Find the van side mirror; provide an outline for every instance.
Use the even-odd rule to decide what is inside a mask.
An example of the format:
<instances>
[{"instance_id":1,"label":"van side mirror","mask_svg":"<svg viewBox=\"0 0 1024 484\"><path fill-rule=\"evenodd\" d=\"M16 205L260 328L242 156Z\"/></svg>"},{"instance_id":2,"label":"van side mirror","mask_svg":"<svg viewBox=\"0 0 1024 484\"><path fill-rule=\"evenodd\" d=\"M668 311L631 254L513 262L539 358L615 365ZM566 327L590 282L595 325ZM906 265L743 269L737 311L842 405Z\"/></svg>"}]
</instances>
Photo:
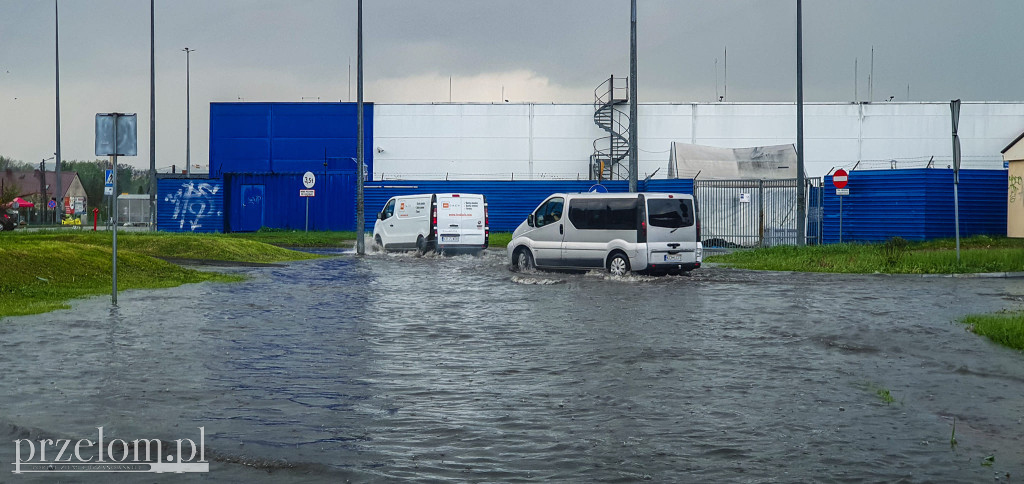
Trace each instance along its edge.
<instances>
[{"instance_id":1,"label":"van side mirror","mask_svg":"<svg viewBox=\"0 0 1024 484\"><path fill-rule=\"evenodd\" d=\"M528 216L527 222L529 226L534 227L535 225L535 215L531 213Z\"/></svg>"},{"instance_id":2,"label":"van side mirror","mask_svg":"<svg viewBox=\"0 0 1024 484\"><path fill-rule=\"evenodd\" d=\"M379 212L378 215L378 220L384 220L384 212Z\"/></svg>"}]
</instances>

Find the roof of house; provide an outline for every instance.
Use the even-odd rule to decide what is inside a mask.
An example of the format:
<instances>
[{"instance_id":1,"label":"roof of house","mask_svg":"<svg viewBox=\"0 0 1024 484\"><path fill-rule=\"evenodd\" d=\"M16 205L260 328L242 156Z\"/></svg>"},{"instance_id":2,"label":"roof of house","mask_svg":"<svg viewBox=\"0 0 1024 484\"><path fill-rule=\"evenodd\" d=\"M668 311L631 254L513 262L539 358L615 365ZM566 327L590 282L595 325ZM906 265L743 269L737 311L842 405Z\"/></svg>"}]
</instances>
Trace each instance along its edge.
<instances>
[{"instance_id":1,"label":"roof of house","mask_svg":"<svg viewBox=\"0 0 1024 484\"><path fill-rule=\"evenodd\" d=\"M1021 134L1010 143L1003 149L1002 149L1000 153L1004 154L1008 151L1016 144L1023 139L1024 139L1024 132L1021 133Z\"/></svg>"},{"instance_id":2,"label":"roof of house","mask_svg":"<svg viewBox=\"0 0 1024 484\"><path fill-rule=\"evenodd\" d=\"M21 192L18 196L38 195L40 190L39 170L25 171L19 171L9 170L0 172L0 179L5 185L13 183L20 187ZM66 194L77 176L77 172L71 171L62 171L61 176L62 185L61 188ZM48 196L54 196L53 191L56 190L56 173L51 171L45 171L45 180Z\"/></svg>"}]
</instances>

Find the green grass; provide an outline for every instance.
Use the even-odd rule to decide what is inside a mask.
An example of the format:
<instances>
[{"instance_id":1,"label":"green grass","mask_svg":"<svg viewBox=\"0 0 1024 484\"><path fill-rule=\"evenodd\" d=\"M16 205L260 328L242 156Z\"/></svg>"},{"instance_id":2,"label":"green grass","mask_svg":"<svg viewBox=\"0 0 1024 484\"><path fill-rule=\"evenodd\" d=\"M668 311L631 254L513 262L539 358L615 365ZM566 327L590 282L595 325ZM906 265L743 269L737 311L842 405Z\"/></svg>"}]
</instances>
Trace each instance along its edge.
<instances>
[{"instance_id":1,"label":"green grass","mask_svg":"<svg viewBox=\"0 0 1024 484\"><path fill-rule=\"evenodd\" d=\"M1000 313L979 315L969 315L961 319L962 323L969 325L969 329L976 334L987 337L997 343L1018 350L1024 350L1024 311L1005 311Z\"/></svg>"},{"instance_id":2,"label":"green grass","mask_svg":"<svg viewBox=\"0 0 1024 484\"><path fill-rule=\"evenodd\" d=\"M507 245L511 240L513 234L509 232L492 232L489 237L488 246L493 249L496 248L505 249Z\"/></svg>"},{"instance_id":3,"label":"green grass","mask_svg":"<svg viewBox=\"0 0 1024 484\"><path fill-rule=\"evenodd\" d=\"M784 246L737 251L732 253L706 256L706 261L743 269L785 271L850 273L938 274L1024 271L1024 239L1014 239L980 236L961 240L961 261L957 263L953 240L947 239L924 242L908 242L897 239L884 243L870 244L838 244L806 247Z\"/></svg>"},{"instance_id":4,"label":"green grass","mask_svg":"<svg viewBox=\"0 0 1024 484\"><path fill-rule=\"evenodd\" d=\"M339 247L352 247L356 239L356 231L313 231L268 229L264 228L256 232L223 234L219 236L235 239L255 241L282 247L299 247L316 248Z\"/></svg>"},{"instance_id":5,"label":"green grass","mask_svg":"<svg viewBox=\"0 0 1024 484\"><path fill-rule=\"evenodd\" d=\"M110 293L111 287L111 234L107 232L57 230L53 231L4 233L0 238L0 256L3 260L4 274L0 281L0 317L33 314L69 307L67 301L76 298ZM316 258L316 255L281 248L255 241L216 235L152 233L124 233L118 235L118 290L164 288L190 283L209 281L227 282L244 280L242 276L199 271L182 267L158 258L171 258L270 263Z\"/></svg>"},{"instance_id":6,"label":"green grass","mask_svg":"<svg viewBox=\"0 0 1024 484\"><path fill-rule=\"evenodd\" d=\"M876 394L880 399L883 402L888 405L894 402L895 400L891 393L888 389L877 389Z\"/></svg>"}]
</instances>

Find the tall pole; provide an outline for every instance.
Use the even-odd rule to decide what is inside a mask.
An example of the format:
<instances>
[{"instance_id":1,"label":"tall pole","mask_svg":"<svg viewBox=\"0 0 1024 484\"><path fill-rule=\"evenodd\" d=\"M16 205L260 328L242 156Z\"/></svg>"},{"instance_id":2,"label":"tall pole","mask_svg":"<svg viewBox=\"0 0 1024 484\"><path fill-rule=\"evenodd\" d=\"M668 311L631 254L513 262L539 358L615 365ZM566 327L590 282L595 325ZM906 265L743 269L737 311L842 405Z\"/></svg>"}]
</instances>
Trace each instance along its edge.
<instances>
[{"instance_id":1,"label":"tall pole","mask_svg":"<svg viewBox=\"0 0 1024 484\"><path fill-rule=\"evenodd\" d=\"M357 241L356 248L359 255L365 254L364 213L364 152L365 148L364 143L363 69L363 58L362 9L362 0L358 0L358 11L357 30L358 34L357 47L357 134L357 209L356 213Z\"/></svg>"},{"instance_id":2,"label":"tall pole","mask_svg":"<svg viewBox=\"0 0 1024 484\"><path fill-rule=\"evenodd\" d=\"M797 102L797 246L803 246L806 242L805 225L806 209L804 167L804 144L803 121L803 90L802 67L802 0L797 0Z\"/></svg>"},{"instance_id":3,"label":"tall pole","mask_svg":"<svg viewBox=\"0 0 1024 484\"><path fill-rule=\"evenodd\" d=\"M112 304L117 306L117 204L117 126L119 114L115 113L113 117L113 150L114 154L111 156L112 166L112 177L113 193L111 197L112 213L111 223L112 237Z\"/></svg>"},{"instance_id":4,"label":"tall pole","mask_svg":"<svg viewBox=\"0 0 1024 484\"><path fill-rule=\"evenodd\" d=\"M728 64L727 47L725 47L724 52L724 76L723 83L724 87L723 94L723 100L728 101L727 88L728 82L727 84L728 75L727 77L728 71Z\"/></svg>"},{"instance_id":5,"label":"tall pole","mask_svg":"<svg viewBox=\"0 0 1024 484\"><path fill-rule=\"evenodd\" d=\"M187 168L186 173L190 175L191 173L192 165L190 159L190 53L196 51L187 47L182 50L186 53L187 66L186 73L186 126L187 130L186 137L186 160Z\"/></svg>"},{"instance_id":6,"label":"tall pole","mask_svg":"<svg viewBox=\"0 0 1024 484\"><path fill-rule=\"evenodd\" d=\"M64 210L64 205L61 166L61 140L60 129L61 125L60 116L60 102L59 87L60 83L59 68L59 27L58 0L54 0L55 12L55 75L56 97L56 135L55 158L55 181L56 187L55 196L57 203L55 210L55 223L60 223L61 215Z\"/></svg>"},{"instance_id":7,"label":"tall pole","mask_svg":"<svg viewBox=\"0 0 1024 484\"><path fill-rule=\"evenodd\" d=\"M151 9L151 20L150 59L151 63L150 96L150 135L149 139L150 147L150 185L149 189L150 197L150 231L156 231L156 217L157 213L156 194L157 189L155 155L155 43L155 17L154 8L155 0L151 0L150 11Z\"/></svg>"},{"instance_id":8,"label":"tall pole","mask_svg":"<svg viewBox=\"0 0 1024 484\"><path fill-rule=\"evenodd\" d=\"M637 0L631 0L630 74L629 90L630 102L629 127L629 155L630 159L629 166L629 192L638 192L637 182L638 172L637 113L637 43L636 39L637 35L636 31L637 23Z\"/></svg>"}]
</instances>

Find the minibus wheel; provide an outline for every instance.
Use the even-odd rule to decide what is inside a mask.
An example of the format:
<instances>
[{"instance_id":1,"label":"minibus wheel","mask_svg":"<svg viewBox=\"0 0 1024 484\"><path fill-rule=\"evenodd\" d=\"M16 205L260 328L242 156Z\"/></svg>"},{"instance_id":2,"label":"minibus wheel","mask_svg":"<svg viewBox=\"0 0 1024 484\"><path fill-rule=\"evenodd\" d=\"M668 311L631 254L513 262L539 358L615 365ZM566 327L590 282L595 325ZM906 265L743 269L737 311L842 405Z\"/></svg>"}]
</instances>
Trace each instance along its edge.
<instances>
[{"instance_id":1,"label":"minibus wheel","mask_svg":"<svg viewBox=\"0 0 1024 484\"><path fill-rule=\"evenodd\" d=\"M528 248L520 247L515 254L515 267L520 272L527 272L535 269L535 263L532 254Z\"/></svg>"},{"instance_id":2,"label":"minibus wheel","mask_svg":"<svg viewBox=\"0 0 1024 484\"><path fill-rule=\"evenodd\" d=\"M615 276L623 276L629 273L630 269L629 261L625 254L616 251L609 259L607 267L609 273Z\"/></svg>"},{"instance_id":3,"label":"minibus wheel","mask_svg":"<svg viewBox=\"0 0 1024 484\"><path fill-rule=\"evenodd\" d=\"M379 250L384 251L384 245L383 245L381 237L377 234L375 237L375 242Z\"/></svg>"},{"instance_id":4,"label":"minibus wheel","mask_svg":"<svg viewBox=\"0 0 1024 484\"><path fill-rule=\"evenodd\" d=\"M427 252L426 247L425 240L422 235L419 235L417 239L416 244L417 251L419 254L423 254Z\"/></svg>"}]
</instances>

